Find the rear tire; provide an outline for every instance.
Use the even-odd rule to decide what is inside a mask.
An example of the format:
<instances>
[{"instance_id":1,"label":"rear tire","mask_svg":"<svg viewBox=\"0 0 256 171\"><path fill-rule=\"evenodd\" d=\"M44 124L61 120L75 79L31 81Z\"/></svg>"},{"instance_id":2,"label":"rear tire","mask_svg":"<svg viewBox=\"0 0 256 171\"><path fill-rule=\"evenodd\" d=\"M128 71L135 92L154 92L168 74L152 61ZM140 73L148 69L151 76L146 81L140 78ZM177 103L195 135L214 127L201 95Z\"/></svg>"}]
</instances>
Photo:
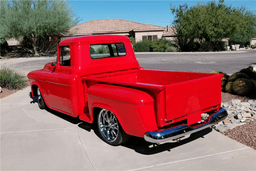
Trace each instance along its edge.
<instances>
[{"instance_id":1,"label":"rear tire","mask_svg":"<svg viewBox=\"0 0 256 171\"><path fill-rule=\"evenodd\" d=\"M129 135L126 134L122 128L116 116L110 111L106 109L102 109L99 113L97 119L97 129L99 133L100 138L107 143L111 145L116 146L121 144L128 140L129 136Z\"/></svg>"},{"instance_id":2,"label":"rear tire","mask_svg":"<svg viewBox=\"0 0 256 171\"><path fill-rule=\"evenodd\" d=\"M38 87L37 91L38 99L38 105L40 109L46 109L46 105L40 90Z\"/></svg>"}]
</instances>

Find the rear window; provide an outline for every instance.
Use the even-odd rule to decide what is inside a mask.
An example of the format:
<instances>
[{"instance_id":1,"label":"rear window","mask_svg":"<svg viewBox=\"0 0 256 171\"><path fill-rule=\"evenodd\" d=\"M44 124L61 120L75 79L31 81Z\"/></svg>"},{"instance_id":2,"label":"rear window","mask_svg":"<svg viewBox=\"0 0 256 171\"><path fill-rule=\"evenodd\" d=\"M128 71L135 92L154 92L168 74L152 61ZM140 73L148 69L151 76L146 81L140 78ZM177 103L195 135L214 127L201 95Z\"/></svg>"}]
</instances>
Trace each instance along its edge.
<instances>
[{"instance_id":1,"label":"rear window","mask_svg":"<svg viewBox=\"0 0 256 171\"><path fill-rule=\"evenodd\" d=\"M112 57L117 57L124 56L126 55L126 51L125 47L123 43L111 43L109 44L100 44L90 45L90 54L92 59L96 59Z\"/></svg>"}]
</instances>

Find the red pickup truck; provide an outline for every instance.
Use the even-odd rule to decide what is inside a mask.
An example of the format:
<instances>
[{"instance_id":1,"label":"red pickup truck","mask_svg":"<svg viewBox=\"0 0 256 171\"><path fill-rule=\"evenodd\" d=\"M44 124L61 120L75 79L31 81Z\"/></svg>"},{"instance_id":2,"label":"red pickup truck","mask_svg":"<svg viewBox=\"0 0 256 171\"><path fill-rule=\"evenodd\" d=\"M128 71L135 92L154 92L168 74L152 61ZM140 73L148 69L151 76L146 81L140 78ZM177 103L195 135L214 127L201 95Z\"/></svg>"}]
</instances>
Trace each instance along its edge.
<instances>
[{"instance_id":1,"label":"red pickup truck","mask_svg":"<svg viewBox=\"0 0 256 171\"><path fill-rule=\"evenodd\" d=\"M101 138L110 145L118 145L126 141L130 135L144 138L148 142L161 144L167 142L175 142L188 137L193 133L211 127L216 123L224 119L227 115L226 109L221 108L221 74L201 73L168 71L152 70L147 70L140 67L135 55L129 38L123 36L106 35L102 36L93 36L69 38L64 40L58 45L57 54L57 61L46 64L42 70L33 71L28 74L31 86L30 97L37 97L39 108L43 109L47 107L74 117L78 117L83 121L95 124Z\"/></svg>"}]
</instances>

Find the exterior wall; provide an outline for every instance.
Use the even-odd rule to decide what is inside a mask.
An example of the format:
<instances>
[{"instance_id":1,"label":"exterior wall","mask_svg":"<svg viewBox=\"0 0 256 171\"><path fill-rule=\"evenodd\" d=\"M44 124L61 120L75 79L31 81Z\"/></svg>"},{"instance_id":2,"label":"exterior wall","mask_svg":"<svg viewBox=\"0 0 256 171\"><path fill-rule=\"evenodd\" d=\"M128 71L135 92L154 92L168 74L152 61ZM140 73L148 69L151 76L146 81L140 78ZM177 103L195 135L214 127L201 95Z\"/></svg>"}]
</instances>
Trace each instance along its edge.
<instances>
[{"instance_id":1,"label":"exterior wall","mask_svg":"<svg viewBox=\"0 0 256 171\"><path fill-rule=\"evenodd\" d=\"M10 46L15 46L20 45L20 41L22 41L23 37L19 37L17 38L7 38L5 39L7 42L9 47Z\"/></svg>"},{"instance_id":2,"label":"exterior wall","mask_svg":"<svg viewBox=\"0 0 256 171\"><path fill-rule=\"evenodd\" d=\"M160 39L164 33L164 31L158 31L152 32L148 32L144 31L146 32L135 32L135 41L137 42L142 41L142 36L149 35L157 35L157 38Z\"/></svg>"},{"instance_id":3,"label":"exterior wall","mask_svg":"<svg viewBox=\"0 0 256 171\"><path fill-rule=\"evenodd\" d=\"M255 45L256 43L256 38L253 38L250 43L250 45Z\"/></svg>"},{"instance_id":4,"label":"exterior wall","mask_svg":"<svg viewBox=\"0 0 256 171\"><path fill-rule=\"evenodd\" d=\"M177 37L165 36L164 37L165 39L171 41L171 42L175 42L176 38Z\"/></svg>"}]
</instances>

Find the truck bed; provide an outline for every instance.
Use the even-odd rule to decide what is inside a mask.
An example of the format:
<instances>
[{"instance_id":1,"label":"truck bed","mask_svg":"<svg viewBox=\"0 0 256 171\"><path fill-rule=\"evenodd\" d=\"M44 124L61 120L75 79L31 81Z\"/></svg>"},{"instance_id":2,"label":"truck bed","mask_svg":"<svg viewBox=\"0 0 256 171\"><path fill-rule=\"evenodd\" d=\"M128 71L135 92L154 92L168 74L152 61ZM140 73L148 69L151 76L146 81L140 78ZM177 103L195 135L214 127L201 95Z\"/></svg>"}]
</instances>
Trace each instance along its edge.
<instances>
[{"instance_id":1,"label":"truck bed","mask_svg":"<svg viewBox=\"0 0 256 171\"><path fill-rule=\"evenodd\" d=\"M123 86L136 87L144 90L151 94L151 96L155 99L155 103L158 125L161 127L184 120L189 126L201 120L201 113L209 111L219 107L221 102L221 74L203 73L187 72L165 71L154 70L134 69L135 70L121 71L112 73L108 73L86 77L82 78L89 84L101 83L105 83Z\"/></svg>"}]
</instances>

